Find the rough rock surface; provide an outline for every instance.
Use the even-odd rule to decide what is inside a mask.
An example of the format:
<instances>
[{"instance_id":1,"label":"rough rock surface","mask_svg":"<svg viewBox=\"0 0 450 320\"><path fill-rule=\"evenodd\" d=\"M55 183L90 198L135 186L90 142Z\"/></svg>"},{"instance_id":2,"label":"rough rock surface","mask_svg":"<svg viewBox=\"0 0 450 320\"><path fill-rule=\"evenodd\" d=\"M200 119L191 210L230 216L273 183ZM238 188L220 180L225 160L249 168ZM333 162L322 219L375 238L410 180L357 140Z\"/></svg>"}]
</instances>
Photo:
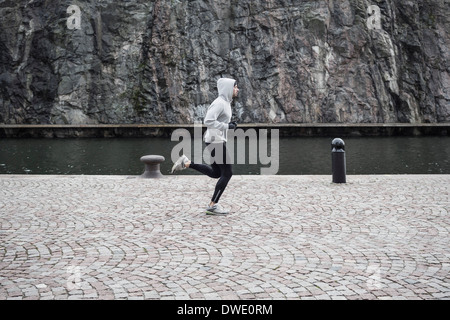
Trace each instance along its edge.
<instances>
[{"instance_id":1,"label":"rough rock surface","mask_svg":"<svg viewBox=\"0 0 450 320\"><path fill-rule=\"evenodd\" d=\"M450 116L450 2L446 0L310 0L199 0L189 1L179 0L93 1L0 0L0 123L37 124L156 123L191 123L202 118L208 106L216 95L216 80L222 76L235 77L239 82L241 96L234 103L235 118L241 122L333 123L449 122Z\"/></svg>"}]
</instances>

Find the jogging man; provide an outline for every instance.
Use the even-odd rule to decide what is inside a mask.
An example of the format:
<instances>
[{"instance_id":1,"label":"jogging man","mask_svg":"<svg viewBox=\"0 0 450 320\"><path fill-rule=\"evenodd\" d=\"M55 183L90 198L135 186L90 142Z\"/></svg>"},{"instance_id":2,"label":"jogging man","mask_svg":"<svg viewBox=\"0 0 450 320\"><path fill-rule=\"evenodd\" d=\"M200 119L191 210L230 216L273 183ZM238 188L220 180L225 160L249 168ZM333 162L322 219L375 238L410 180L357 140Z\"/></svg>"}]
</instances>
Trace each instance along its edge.
<instances>
[{"instance_id":1,"label":"jogging man","mask_svg":"<svg viewBox=\"0 0 450 320\"><path fill-rule=\"evenodd\" d=\"M225 210L218 203L228 183L232 176L232 169L231 160L226 146L228 129L236 129L237 125L236 122L230 122L232 116L231 103L233 98L237 97L239 91L235 79L222 78L217 81L218 92L219 96L213 102L208 109L204 119L204 124L208 127L204 138L212 161L212 165L198 164L194 163L184 155L179 158L172 167L172 172L189 168L193 169L212 178L218 179L211 201L206 209L206 214L211 215L225 215L230 212Z\"/></svg>"}]
</instances>

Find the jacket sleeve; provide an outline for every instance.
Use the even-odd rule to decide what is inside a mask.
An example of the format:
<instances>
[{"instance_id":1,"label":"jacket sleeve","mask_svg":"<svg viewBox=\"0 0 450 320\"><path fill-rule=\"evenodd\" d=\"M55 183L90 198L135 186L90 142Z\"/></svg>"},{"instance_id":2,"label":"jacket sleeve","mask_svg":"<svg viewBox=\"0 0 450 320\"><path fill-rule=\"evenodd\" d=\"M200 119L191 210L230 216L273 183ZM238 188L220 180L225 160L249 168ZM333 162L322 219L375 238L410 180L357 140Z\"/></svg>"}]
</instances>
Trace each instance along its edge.
<instances>
[{"instance_id":1,"label":"jacket sleeve","mask_svg":"<svg viewBox=\"0 0 450 320\"><path fill-rule=\"evenodd\" d=\"M217 129L222 131L228 129L228 123L226 123L218 121L218 118L223 111L223 105L222 107L220 103L213 103L208 110L205 116L204 120L204 124L209 128Z\"/></svg>"}]
</instances>

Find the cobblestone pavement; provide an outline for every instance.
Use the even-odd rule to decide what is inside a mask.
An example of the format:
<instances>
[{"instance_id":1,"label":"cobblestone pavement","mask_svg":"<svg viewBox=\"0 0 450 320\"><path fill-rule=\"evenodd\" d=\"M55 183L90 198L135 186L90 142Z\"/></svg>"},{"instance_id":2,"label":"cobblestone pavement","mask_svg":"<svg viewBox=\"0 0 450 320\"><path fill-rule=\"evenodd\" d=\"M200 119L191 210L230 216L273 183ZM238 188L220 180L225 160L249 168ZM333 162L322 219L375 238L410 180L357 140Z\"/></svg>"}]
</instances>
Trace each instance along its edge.
<instances>
[{"instance_id":1,"label":"cobblestone pavement","mask_svg":"<svg viewBox=\"0 0 450 320\"><path fill-rule=\"evenodd\" d=\"M0 299L450 299L450 202L449 195L450 175L348 176L346 184L332 184L330 176L234 176L220 202L233 212L226 217L206 216L203 210L212 193L215 181L203 176L172 176L157 180L123 176L17 176L1 175L0 183Z\"/></svg>"}]
</instances>

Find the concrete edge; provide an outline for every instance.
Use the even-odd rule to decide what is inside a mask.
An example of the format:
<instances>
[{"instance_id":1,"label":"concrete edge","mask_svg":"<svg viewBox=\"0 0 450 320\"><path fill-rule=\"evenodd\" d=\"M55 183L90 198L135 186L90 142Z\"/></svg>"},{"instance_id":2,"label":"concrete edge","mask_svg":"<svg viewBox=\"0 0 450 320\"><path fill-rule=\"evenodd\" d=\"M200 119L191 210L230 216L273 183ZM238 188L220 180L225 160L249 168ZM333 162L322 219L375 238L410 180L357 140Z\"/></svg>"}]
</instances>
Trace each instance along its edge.
<instances>
[{"instance_id":1,"label":"concrete edge","mask_svg":"<svg viewBox=\"0 0 450 320\"><path fill-rule=\"evenodd\" d=\"M0 174L0 179L23 178L47 178L51 179L68 178L86 178L109 179L139 179L139 175L68 175L24 174ZM233 175L234 180L238 179L253 178L271 179L296 178L300 179L305 178L309 179L313 178L322 179L330 179L331 182L332 175L319 174L317 175ZM362 178L366 177L373 178L381 177L388 178L386 177L401 178L410 178L427 177L450 178L450 174L363 174L359 175L347 175L347 178ZM164 175L164 177L172 179L212 179L203 175ZM160 179L140 179L143 180L162 180Z\"/></svg>"},{"instance_id":2,"label":"concrete edge","mask_svg":"<svg viewBox=\"0 0 450 320\"><path fill-rule=\"evenodd\" d=\"M417 124L405 123L317 123L313 124L307 123L247 123L238 125L241 129L278 129L281 137L326 136L336 135L343 136L412 136L431 135L446 136L450 135L450 123L421 123ZM179 129L193 130L199 124L85 124L81 125L37 124L24 125L20 124L0 124L0 138L68 138L113 137L170 137L174 130ZM201 129L205 130L206 128L203 124Z\"/></svg>"}]
</instances>

